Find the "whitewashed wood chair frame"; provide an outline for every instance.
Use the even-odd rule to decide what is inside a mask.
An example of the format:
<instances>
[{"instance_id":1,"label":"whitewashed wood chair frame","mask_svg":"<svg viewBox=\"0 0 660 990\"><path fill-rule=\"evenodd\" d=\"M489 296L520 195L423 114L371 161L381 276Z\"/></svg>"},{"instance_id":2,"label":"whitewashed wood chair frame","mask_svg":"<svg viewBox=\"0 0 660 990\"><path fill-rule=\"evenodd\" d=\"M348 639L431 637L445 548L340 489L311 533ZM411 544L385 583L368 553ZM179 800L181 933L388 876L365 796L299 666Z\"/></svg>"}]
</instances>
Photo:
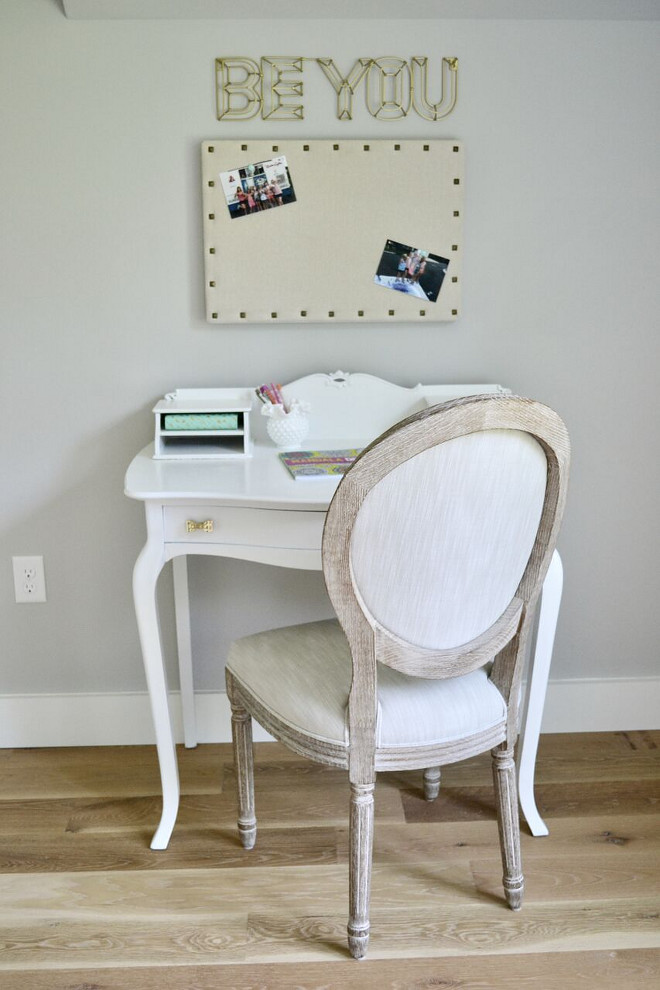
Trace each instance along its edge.
<instances>
[{"instance_id":1,"label":"whitewashed wood chair frame","mask_svg":"<svg viewBox=\"0 0 660 990\"><path fill-rule=\"evenodd\" d=\"M253 778L251 716L291 749L318 762L347 768L350 782L348 947L356 959L365 956L368 940L375 776L380 770L425 769L425 796L432 799L439 791L440 767L491 749L506 902L514 909L521 907L523 891L516 785L513 754L519 726L519 701L523 662L535 605L554 550L565 501L570 447L563 422L552 410L535 401L507 395L483 395L458 399L418 412L378 437L361 455L343 479L328 510L322 545L324 577L339 622L314 623L244 638L232 645L227 666L227 689L230 700L239 798L238 829L246 849L256 842ZM392 601L406 590L397 588L398 566L388 573L374 529L384 510L383 546L396 528L386 511L397 491L412 496L407 472L425 466L426 489L435 470L436 491L424 503L432 508L445 497L442 472L458 450L457 475L465 474L465 458L482 455L475 443L489 445L497 460L489 475L506 474L507 451L516 449L502 499L506 501L512 485L533 505L523 524L514 513L501 533L474 486L476 505L493 531L494 556L485 550L484 580L491 580L491 600L486 608L469 609L473 629L468 639L458 600L458 630L446 637L442 629L443 599L422 602L410 631L400 632L410 619L393 617ZM385 720L381 694L388 687L390 701L413 691L416 698L438 697L438 724L460 717L460 690L476 691L478 713L467 732L403 743L381 737ZM344 692L326 702L345 723L344 731L312 732L283 709L299 690L304 707L305 657L292 660L291 643L307 645L311 677L322 679L327 668L317 659L316 674L311 668L313 657L345 652ZM517 542L521 530L518 563L504 580L498 563L508 531ZM287 663L293 686L277 703L266 698L269 667L285 680ZM399 523L419 502L397 508ZM451 692L443 712L441 690ZM373 563L363 551L371 542ZM410 555L414 568L423 554ZM468 574L482 565L469 562Z\"/></svg>"}]
</instances>

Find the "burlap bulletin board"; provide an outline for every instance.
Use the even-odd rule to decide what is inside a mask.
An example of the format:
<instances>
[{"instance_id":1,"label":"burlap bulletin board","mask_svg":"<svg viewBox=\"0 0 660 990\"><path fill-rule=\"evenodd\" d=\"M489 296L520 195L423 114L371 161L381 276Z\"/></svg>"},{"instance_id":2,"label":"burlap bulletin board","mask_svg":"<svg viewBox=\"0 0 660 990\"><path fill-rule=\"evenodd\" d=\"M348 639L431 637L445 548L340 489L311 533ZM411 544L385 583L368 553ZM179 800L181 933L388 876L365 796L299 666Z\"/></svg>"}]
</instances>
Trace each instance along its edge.
<instances>
[{"instance_id":1,"label":"burlap bulletin board","mask_svg":"<svg viewBox=\"0 0 660 990\"><path fill-rule=\"evenodd\" d=\"M463 192L463 148L457 141L326 140L294 141L220 141L202 143L203 217L207 321L220 324L313 322L431 322L453 320L460 314ZM226 196L227 173L284 156L295 196L247 215L247 207L232 217ZM435 302L430 300L421 286L408 292L390 288L392 280L373 281L377 271L384 271L400 245L427 252L448 262ZM426 281L433 266L438 263L428 259Z\"/></svg>"}]
</instances>

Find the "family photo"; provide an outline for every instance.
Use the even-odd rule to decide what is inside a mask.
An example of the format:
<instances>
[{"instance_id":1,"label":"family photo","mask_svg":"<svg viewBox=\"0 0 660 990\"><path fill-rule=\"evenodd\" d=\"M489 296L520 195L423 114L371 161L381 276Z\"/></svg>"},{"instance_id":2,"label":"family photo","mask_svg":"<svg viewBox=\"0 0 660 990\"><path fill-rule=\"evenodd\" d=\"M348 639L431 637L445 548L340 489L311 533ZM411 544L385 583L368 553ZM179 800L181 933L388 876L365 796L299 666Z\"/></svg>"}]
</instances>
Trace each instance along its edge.
<instances>
[{"instance_id":1,"label":"family photo","mask_svg":"<svg viewBox=\"0 0 660 990\"><path fill-rule=\"evenodd\" d=\"M449 264L449 260L433 254L428 251L412 247L392 240L388 240L383 251L374 280L376 284L398 291L406 293L431 302L436 302Z\"/></svg>"},{"instance_id":2,"label":"family photo","mask_svg":"<svg viewBox=\"0 0 660 990\"><path fill-rule=\"evenodd\" d=\"M296 201L285 155L277 158L247 165L244 167L220 173L220 178L231 219L268 210Z\"/></svg>"}]
</instances>

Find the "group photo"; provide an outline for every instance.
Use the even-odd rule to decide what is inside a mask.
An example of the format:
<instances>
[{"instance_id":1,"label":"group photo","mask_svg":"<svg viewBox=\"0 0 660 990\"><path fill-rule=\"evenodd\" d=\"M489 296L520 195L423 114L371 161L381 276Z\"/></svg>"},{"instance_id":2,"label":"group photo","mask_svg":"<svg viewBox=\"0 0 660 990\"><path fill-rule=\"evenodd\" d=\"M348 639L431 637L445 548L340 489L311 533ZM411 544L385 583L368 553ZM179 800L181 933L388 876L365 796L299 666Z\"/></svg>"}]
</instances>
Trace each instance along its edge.
<instances>
[{"instance_id":1,"label":"group photo","mask_svg":"<svg viewBox=\"0 0 660 990\"><path fill-rule=\"evenodd\" d=\"M437 300L449 263L448 259L432 254L428 251L420 249L394 241L388 240L383 251L374 280L376 284L432 302Z\"/></svg>"},{"instance_id":2,"label":"group photo","mask_svg":"<svg viewBox=\"0 0 660 990\"><path fill-rule=\"evenodd\" d=\"M281 156L277 158L247 165L241 168L220 173L220 178L230 215L232 219L266 211L295 201L295 196L285 156Z\"/></svg>"}]
</instances>

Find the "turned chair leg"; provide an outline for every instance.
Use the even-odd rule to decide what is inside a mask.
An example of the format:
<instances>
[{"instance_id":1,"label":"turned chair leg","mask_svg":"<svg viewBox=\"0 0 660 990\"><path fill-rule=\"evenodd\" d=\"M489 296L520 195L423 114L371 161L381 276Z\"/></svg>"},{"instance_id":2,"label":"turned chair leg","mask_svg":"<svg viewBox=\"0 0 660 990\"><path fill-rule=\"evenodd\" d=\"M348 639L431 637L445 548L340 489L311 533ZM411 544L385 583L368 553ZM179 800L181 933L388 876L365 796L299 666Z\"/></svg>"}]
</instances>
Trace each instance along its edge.
<instances>
[{"instance_id":1,"label":"turned chair leg","mask_svg":"<svg viewBox=\"0 0 660 990\"><path fill-rule=\"evenodd\" d=\"M254 798L254 776L251 717L248 712L232 699L232 735L235 767L237 779L238 803L238 829L244 849L252 849L256 841L256 822Z\"/></svg>"},{"instance_id":2,"label":"turned chair leg","mask_svg":"<svg viewBox=\"0 0 660 990\"><path fill-rule=\"evenodd\" d=\"M369 910L372 856L374 807L374 783L366 784L351 784L351 794L349 832L349 909L348 942L351 956L356 959L361 959L366 955L369 938Z\"/></svg>"},{"instance_id":3,"label":"turned chair leg","mask_svg":"<svg viewBox=\"0 0 660 990\"><path fill-rule=\"evenodd\" d=\"M503 867L503 884L507 903L514 910L518 910L522 905L524 886L524 878L522 873L517 790L513 748L497 748L492 750L493 770L499 833Z\"/></svg>"},{"instance_id":4,"label":"turned chair leg","mask_svg":"<svg viewBox=\"0 0 660 990\"><path fill-rule=\"evenodd\" d=\"M431 767L424 770L423 774L424 796L426 801L434 801L438 796L440 788L441 774L441 767Z\"/></svg>"}]
</instances>

